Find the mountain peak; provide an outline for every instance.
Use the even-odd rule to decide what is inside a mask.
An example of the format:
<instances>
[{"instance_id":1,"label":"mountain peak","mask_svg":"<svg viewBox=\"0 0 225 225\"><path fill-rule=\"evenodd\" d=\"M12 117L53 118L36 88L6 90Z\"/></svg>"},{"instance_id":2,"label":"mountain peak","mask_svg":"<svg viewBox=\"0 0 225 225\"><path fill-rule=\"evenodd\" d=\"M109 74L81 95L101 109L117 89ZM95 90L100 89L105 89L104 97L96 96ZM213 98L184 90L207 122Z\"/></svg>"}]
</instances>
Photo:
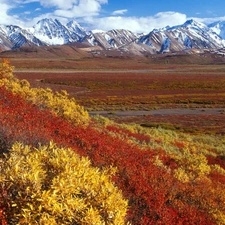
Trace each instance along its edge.
<instances>
[{"instance_id":1,"label":"mountain peak","mask_svg":"<svg viewBox=\"0 0 225 225\"><path fill-rule=\"evenodd\" d=\"M76 20L73 20L71 21L66 24L66 28L68 29L71 34L74 40L75 38L78 41L83 38L87 35L90 34L81 26L80 25Z\"/></svg>"},{"instance_id":2,"label":"mountain peak","mask_svg":"<svg viewBox=\"0 0 225 225\"><path fill-rule=\"evenodd\" d=\"M196 23L196 21L192 19L188 20L183 24L190 25L188 24L192 25Z\"/></svg>"},{"instance_id":3,"label":"mountain peak","mask_svg":"<svg viewBox=\"0 0 225 225\"><path fill-rule=\"evenodd\" d=\"M210 24L207 26L222 38L225 39L225 21L218 21L216 22L215 22L211 24Z\"/></svg>"},{"instance_id":4,"label":"mountain peak","mask_svg":"<svg viewBox=\"0 0 225 225\"><path fill-rule=\"evenodd\" d=\"M87 35L87 31L83 28L74 20L71 21L65 25L64 25L57 19L47 18L43 18L45 19L40 20L37 24L33 26L34 31L33 32L38 38L48 45L59 45L71 43L80 41L83 37Z\"/></svg>"},{"instance_id":5,"label":"mountain peak","mask_svg":"<svg viewBox=\"0 0 225 225\"><path fill-rule=\"evenodd\" d=\"M75 20L72 20L67 23L67 27L81 27L79 23Z\"/></svg>"},{"instance_id":6,"label":"mountain peak","mask_svg":"<svg viewBox=\"0 0 225 225\"><path fill-rule=\"evenodd\" d=\"M39 24L44 24L49 23L53 23L56 21L51 18L44 18L40 20L36 23ZM34 24L34 26L35 26L35 25Z\"/></svg>"},{"instance_id":7,"label":"mountain peak","mask_svg":"<svg viewBox=\"0 0 225 225\"><path fill-rule=\"evenodd\" d=\"M204 27L204 29L208 28L205 24L195 21L197 20L189 19L191 20L187 20L183 25L180 26L187 27L197 27L203 29Z\"/></svg>"}]
</instances>

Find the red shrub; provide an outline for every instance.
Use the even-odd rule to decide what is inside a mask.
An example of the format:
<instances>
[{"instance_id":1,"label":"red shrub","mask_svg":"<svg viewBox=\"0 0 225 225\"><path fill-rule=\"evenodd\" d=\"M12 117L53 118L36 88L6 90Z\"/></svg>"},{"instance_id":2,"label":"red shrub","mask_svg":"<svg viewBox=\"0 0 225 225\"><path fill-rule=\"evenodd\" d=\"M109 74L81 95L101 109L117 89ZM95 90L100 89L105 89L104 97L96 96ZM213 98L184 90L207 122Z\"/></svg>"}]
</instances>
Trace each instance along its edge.
<instances>
[{"instance_id":1,"label":"red shrub","mask_svg":"<svg viewBox=\"0 0 225 225\"><path fill-rule=\"evenodd\" d=\"M98 131L91 127L83 127L79 126L75 127L70 123L58 117L47 110L40 110L35 106L26 102L17 95L14 95L0 87L0 134L1 146L0 150L3 151L15 141L21 141L26 144L38 145L38 143L45 143L52 140L59 145L70 147L76 150L80 155L88 155L94 166L101 168L106 166L113 165L118 168L118 174L114 178L116 185L122 190L124 195L129 201L130 210L128 214L128 219L134 224L214 224L207 212L207 206L201 207L200 197L205 196L208 190L204 185L199 186L191 183L183 184L176 180L172 174L154 164L155 157L159 155L163 162L168 164L171 167L176 167L176 163L172 161L162 150L154 151L150 149L147 151L140 150L138 146L132 145L120 138L113 137L108 134L110 128L114 132L121 132L128 136L136 136L133 134L113 127L109 127L105 130ZM136 138L141 141L147 141L143 135ZM211 201L212 196L207 198ZM194 199L199 197L196 202Z\"/></svg>"},{"instance_id":2,"label":"red shrub","mask_svg":"<svg viewBox=\"0 0 225 225\"><path fill-rule=\"evenodd\" d=\"M219 156L215 157L211 156L207 156L208 164L211 165L217 164L224 169L225 169L225 156Z\"/></svg>"}]
</instances>

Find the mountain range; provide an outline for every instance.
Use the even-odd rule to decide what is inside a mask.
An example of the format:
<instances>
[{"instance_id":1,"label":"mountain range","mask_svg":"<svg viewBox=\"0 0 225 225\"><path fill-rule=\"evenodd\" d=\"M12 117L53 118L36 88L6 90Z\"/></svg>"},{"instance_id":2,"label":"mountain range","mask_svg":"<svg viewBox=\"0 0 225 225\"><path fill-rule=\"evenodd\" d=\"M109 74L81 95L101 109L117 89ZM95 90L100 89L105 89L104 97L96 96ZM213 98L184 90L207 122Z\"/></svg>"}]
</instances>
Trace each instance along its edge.
<instances>
[{"instance_id":1,"label":"mountain range","mask_svg":"<svg viewBox=\"0 0 225 225\"><path fill-rule=\"evenodd\" d=\"M181 25L170 27L169 26L159 29L155 29L146 34L136 34L128 30L122 29L116 29L108 31L92 30L94 31L87 31L74 20L64 25L58 19L46 19L41 20L31 28L24 28L14 25L0 25L0 47L1 51L13 50L28 46L46 46L65 45L77 43L81 44L82 48L86 48L86 51L92 52L94 54L100 54L100 52L104 52L117 51L121 54L146 55L160 53L171 53L184 51L187 52L200 52L206 49L211 50L217 50L225 48L225 21L220 21L207 25L190 19Z\"/></svg>"}]
</instances>

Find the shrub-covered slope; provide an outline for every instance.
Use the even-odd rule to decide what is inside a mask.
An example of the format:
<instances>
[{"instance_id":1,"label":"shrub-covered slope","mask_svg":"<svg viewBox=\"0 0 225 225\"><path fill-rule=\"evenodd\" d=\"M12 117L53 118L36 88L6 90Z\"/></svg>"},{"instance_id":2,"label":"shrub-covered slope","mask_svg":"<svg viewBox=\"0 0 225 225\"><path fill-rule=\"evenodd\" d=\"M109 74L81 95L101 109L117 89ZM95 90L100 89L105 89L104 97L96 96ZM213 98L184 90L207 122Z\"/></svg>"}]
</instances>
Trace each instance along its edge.
<instances>
[{"instance_id":1,"label":"shrub-covered slope","mask_svg":"<svg viewBox=\"0 0 225 225\"><path fill-rule=\"evenodd\" d=\"M192 224L225 224L225 142L224 137L216 136L192 136L158 128L142 128L138 126L119 125L101 117L89 118L87 112L65 93L54 93L50 90L30 88L28 81L20 81L13 76L11 66L4 60L0 66L0 150L1 154L0 177L0 224L32 224L36 222L40 224L48 224L46 220L55 221L49 224ZM81 205L76 205L77 200ZM56 209L52 206L56 204ZM87 160L87 156L91 163Z\"/></svg>"}]
</instances>

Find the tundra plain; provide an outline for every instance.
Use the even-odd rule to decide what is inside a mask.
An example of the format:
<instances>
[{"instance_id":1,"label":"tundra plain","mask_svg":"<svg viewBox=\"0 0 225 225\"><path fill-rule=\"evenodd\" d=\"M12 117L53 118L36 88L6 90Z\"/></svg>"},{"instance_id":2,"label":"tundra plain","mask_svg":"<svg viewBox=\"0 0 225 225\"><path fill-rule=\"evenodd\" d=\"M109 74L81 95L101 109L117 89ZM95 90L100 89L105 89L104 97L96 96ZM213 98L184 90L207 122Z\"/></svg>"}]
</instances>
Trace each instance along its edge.
<instances>
[{"instance_id":1,"label":"tundra plain","mask_svg":"<svg viewBox=\"0 0 225 225\"><path fill-rule=\"evenodd\" d=\"M95 56L77 50L74 56L74 51L63 50L70 56L66 56L60 49L60 57L56 55L56 48L47 52L51 55L47 55L45 50L37 53L24 51L20 52L3 54L3 57L8 57L15 68L14 73L19 79L27 79L34 87L48 87L55 91L62 90L66 90L81 105L90 112L101 113L120 123L137 123L148 127L157 126L194 133L212 133L225 134L225 68L224 57L211 54L193 55L182 54L174 55L154 55L150 57L121 57L112 55L107 57ZM130 115L122 116L117 114L121 111L131 111ZM180 109L180 113L168 113L168 110ZM137 116L134 112L138 111L147 111ZM167 113L156 113L159 110L165 109ZM190 108L193 112L189 113ZM210 112L209 109L215 109Z\"/></svg>"}]
</instances>

